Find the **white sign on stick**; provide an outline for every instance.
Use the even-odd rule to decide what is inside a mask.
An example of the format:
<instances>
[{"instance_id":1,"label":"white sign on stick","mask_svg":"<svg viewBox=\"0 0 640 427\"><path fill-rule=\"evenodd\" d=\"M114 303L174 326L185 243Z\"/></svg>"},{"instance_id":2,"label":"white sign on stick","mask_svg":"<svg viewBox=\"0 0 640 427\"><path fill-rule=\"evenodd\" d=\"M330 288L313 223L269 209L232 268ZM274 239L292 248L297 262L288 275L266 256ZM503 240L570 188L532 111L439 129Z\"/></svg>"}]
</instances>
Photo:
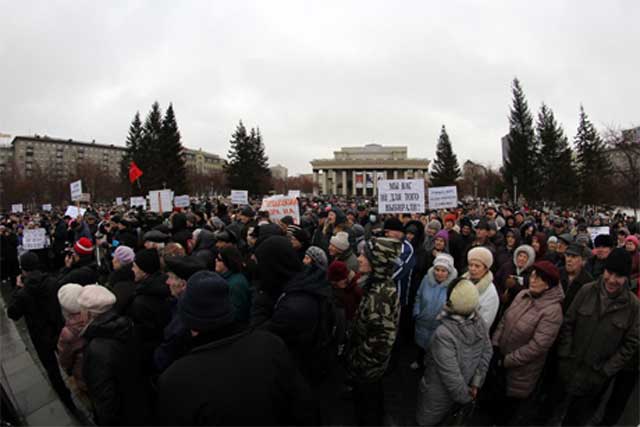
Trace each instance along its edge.
<instances>
[{"instance_id":1,"label":"white sign on stick","mask_svg":"<svg viewBox=\"0 0 640 427\"><path fill-rule=\"evenodd\" d=\"M42 210L48 212L52 211L52 205L50 204L43 204L42 206Z\"/></svg>"},{"instance_id":2,"label":"white sign on stick","mask_svg":"<svg viewBox=\"0 0 640 427\"><path fill-rule=\"evenodd\" d=\"M140 197L131 197L130 200L130 207L132 207L141 206L145 211L147 206L146 198L142 196L138 196Z\"/></svg>"},{"instance_id":3,"label":"white sign on stick","mask_svg":"<svg viewBox=\"0 0 640 427\"><path fill-rule=\"evenodd\" d=\"M246 190L231 190L231 198L232 204L243 205L248 205L248 191Z\"/></svg>"},{"instance_id":4,"label":"white sign on stick","mask_svg":"<svg viewBox=\"0 0 640 427\"><path fill-rule=\"evenodd\" d=\"M419 179L385 180L378 180L378 205L380 214L389 213L422 213L425 209L424 181Z\"/></svg>"},{"instance_id":5,"label":"white sign on stick","mask_svg":"<svg viewBox=\"0 0 640 427\"><path fill-rule=\"evenodd\" d=\"M81 180L77 180L79 181L72 182L70 185L71 200L73 201L77 201L81 199L82 197L82 184Z\"/></svg>"},{"instance_id":6,"label":"white sign on stick","mask_svg":"<svg viewBox=\"0 0 640 427\"><path fill-rule=\"evenodd\" d=\"M11 212L14 213L22 213L23 211L23 205L21 204L12 204L12 208Z\"/></svg>"},{"instance_id":7,"label":"white sign on stick","mask_svg":"<svg viewBox=\"0 0 640 427\"><path fill-rule=\"evenodd\" d=\"M278 195L263 199L261 208L260 210L269 212L270 219L275 220L279 220L286 216L290 216L294 218L294 223L299 224L300 222L299 206L296 197Z\"/></svg>"},{"instance_id":8,"label":"white sign on stick","mask_svg":"<svg viewBox=\"0 0 640 427\"><path fill-rule=\"evenodd\" d=\"M170 212L173 208L173 191L167 189L163 190L154 190L149 192L150 211L155 212Z\"/></svg>"},{"instance_id":9,"label":"white sign on stick","mask_svg":"<svg viewBox=\"0 0 640 427\"><path fill-rule=\"evenodd\" d=\"M116 204L117 206L121 206L123 204L123 200L122 197L116 197Z\"/></svg>"},{"instance_id":10,"label":"white sign on stick","mask_svg":"<svg viewBox=\"0 0 640 427\"><path fill-rule=\"evenodd\" d=\"M82 208L79 209L75 206L71 205L70 204L65 212L65 216L68 216L75 219L79 216L84 216L86 209Z\"/></svg>"},{"instance_id":11,"label":"white sign on stick","mask_svg":"<svg viewBox=\"0 0 640 427\"><path fill-rule=\"evenodd\" d=\"M175 196L174 201L174 206L180 208L184 208L189 207L190 203L190 200L189 195L183 195L179 196Z\"/></svg>"},{"instance_id":12,"label":"white sign on stick","mask_svg":"<svg viewBox=\"0 0 640 427\"><path fill-rule=\"evenodd\" d=\"M606 235L610 235L610 231L609 227L605 226L600 226L602 227L588 227L587 229L590 235L591 241L593 242L597 236L602 234Z\"/></svg>"},{"instance_id":13,"label":"white sign on stick","mask_svg":"<svg viewBox=\"0 0 640 427\"><path fill-rule=\"evenodd\" d=\"M430 187L428 190L428 205L430 209L452 208L457 207L458 203L457 192L456 186L447 186L443 187Z\"/></svg>"},{"instance_id":14,"label":"white sign on stick","mask_svg":"<svg viewBox=\"0 0 640 427\"><path fill-rule=\"evenodd\" d=\"M45 248L46 244L46 230L43 228L38 228L34 229L23 229L23 248L26 250L36 250Z\"/></svg>"},{"instance_id":15,"label":"white sign on stick","mask_svg":"<svg viewBox=\"0 0 640 427\"><path fill-rule=\"evenodd\" d=\"M299 190L289 190L288 192L288 196L293 197L301 198L301 191Z\"/></svg>"}]
</instances>

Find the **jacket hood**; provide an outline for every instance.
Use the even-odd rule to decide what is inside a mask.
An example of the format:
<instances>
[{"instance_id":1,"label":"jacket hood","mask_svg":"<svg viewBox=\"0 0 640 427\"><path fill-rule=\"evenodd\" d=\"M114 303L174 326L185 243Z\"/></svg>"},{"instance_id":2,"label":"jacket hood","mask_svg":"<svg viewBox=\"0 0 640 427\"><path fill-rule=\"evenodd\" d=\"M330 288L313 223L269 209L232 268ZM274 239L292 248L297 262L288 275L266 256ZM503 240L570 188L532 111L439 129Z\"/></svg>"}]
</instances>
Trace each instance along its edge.
<instances>
[{"instance_id":1,"label":"jacket hood","mask_svg":"<svg viewBox=\"0 0 640 427\"><path fill-rule=\"evenodd\" d=\"M434 274L435 267L431 267L427 273L427 282L428 286L435 287L443 287L447 288L449 284L455 280L458 276L457 270L450 271L448 277L445 281L441 283L437 283Z\"/></svg>"},{"instance_id":2,"label":"jacket hood","mask_svg":"<svg viewBox=\"0 0 640 427\"><path fill-rule=\"evenodd\" d=\"M365 244L365 253L371 264L372 270L371 276L376 279L383 280L390 278L397 263L397 260L401 253L402 243L400 240L389 238L373 238Z\"/></svg>"},{"instance_id":3,"label":"jacket hood","mask_svg":"<svg viewBox=\"0 0 640 427\"><path fill-rule=\"evenodd\" d=\"M531 267L535 262L536 256L534 248L532 246L524 244L517 247L513 254L513 263L516 268L516 272L521 272ZM516 262L517 256L520 252L524 252L528 255L528 259L526 264L524 268L518 269Z\"/></svg>"},{"instance_id":4,"label":"jacket hood","mask_svg":"<svg viewBox=\"0 0 640 427\"><path fill-rule=\"evenodd\" d=\"M279 294L284 285L303 270L303 265L292 246L290 240L283 236L273 236L268 238L257 247L255 253L257 260L257 268L260 280L265 289L271 292Z\"/></svg>"},{"instance_id":5,"label":"jacket hood","mask_svg":"<svg viewBox=\"0 0 640 427\"><path fill-rule=\"evenodd\" d=\"M127 317L117 315L119 314L113 309L100 315L87 325L83 335L88 340L95 338L104 338L115 339L121 341L125 341L130 338L133 326L131 320Z\"/></svg>"},{"instance_id":6,"label":"jacket hood","mask_svg":"<svg viewBox=\"0 0 640 427\"><path fill-rule=\"evenodd\" d=\"M169 287L166 284L166 277L163 273L157 272L147 278L141 282L137 284L135 293L138 295L146 295L160 297L169 297L170 295Z\"/></svg>"},{"instance_id":7,"label":"jacket hood","mask_svg":"<svg viewBox=\"0 0 640 427\"><path fill-rule=\"evenodd\" d=\"M45 284L46 275L38 270L34 270L26 274L24 278L24 286L32 295L37 296L44 295L47 291Z\"/></svg>"},{"instance_id":8,"label":"jacket hood","mask_svg":"<svg viewBox=\"0 0 640 427\"><path fill-rule=\"evenodd\" d=\"M176 213L172 218L172 233L174 234L187 228L187 218L185 214L181 213Z\"/></svg>"},{"instance_id":9,"label":"jacket hood","mask_svg":"<svg viewBox=\"0 0 640 427\"><path fill-rule=\"evenodd\" d=\"M311 267L307 268L292 278L290 282L285 286L284 291L286 293L297 291L303 291L321 296L328 297L332 295L332 289L326 277L326 272L325 272L318 268Z\"/></svg>"},{"instance_id":10,"label":"jacket hood","mask_svg":"<svg viewBox=\"0 0 640 427\"><path fill-rule=\"evenodd\" d=\"M405 231L409 227L413 225L417 230L411 243L415 250L420 247L424 244L425 232L425 227L420 221L416 220L410 220L405 227Z\"/></svg>"},{"instance_id":11,"label":"jacket hood","mask_svg":"<svg viewBox=\"0 0 640 427\"><path fill-rule=\"evenodd\" d=\"M449 312L445 309L440 316L442 324L445 327L455 336L456 340L470 346L470 345L488 338L487 331L481 317L475 312L466 317Z\"/></svg>"},{"instance_id":12,"label":"jacket hood","mask_svg":"<svg viewBox=\"0 0 640 427\"><path fill-rule=\"evenodd\" d=\"M335 207L330 210L335 213L336 217L335 225L337 225L345 223L347 219L345 213L339 208Z\"/></svg>"},{"instance_id":13,"label":"jacket hood","mask_svg":"<svg viewBox=\"0 0 640 427\"><path fill-rule=\"evenodd\" d=\"M214 250L215 248L216 239L214 233L203 228L198 234L192 252L205 249Z\"/></svg>"}]
</instances>

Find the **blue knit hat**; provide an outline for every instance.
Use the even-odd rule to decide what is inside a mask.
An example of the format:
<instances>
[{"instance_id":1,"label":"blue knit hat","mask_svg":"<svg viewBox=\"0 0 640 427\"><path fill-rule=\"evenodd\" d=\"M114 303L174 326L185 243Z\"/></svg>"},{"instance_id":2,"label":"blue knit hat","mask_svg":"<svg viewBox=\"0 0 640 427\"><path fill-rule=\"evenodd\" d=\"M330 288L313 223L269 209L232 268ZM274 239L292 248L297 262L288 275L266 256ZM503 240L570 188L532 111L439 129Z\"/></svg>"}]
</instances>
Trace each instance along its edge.
<instances>
[{"instance_id":1,"label":"blue knit hat","mask_svg":"<svg viewBox=\"0 0 640 427\"><path fill-rule=\"evenodd\" d=\"M233 310L230 299L228 283L222 277L216 273L208 271L199 271L191 276L187 282L186 289L178 305L178 312L185 326L191 330L200 331L207 331L214 330L227 325L233 322L234 316Z\"/></svg>"}]
</instances>

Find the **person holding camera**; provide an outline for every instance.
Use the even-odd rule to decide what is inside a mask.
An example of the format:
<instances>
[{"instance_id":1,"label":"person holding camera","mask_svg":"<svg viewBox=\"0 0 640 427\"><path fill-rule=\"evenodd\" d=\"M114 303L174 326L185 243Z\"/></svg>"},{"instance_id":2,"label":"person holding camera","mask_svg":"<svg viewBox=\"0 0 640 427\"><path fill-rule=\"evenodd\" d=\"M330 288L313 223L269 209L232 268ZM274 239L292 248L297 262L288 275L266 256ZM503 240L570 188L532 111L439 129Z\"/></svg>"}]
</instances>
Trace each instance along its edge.
<instances>
[{"instance_id":1,"label":"person holding camera","mask_svg":"<svg viewBox=\"0 0 640 427\"><path fill-rule=\"evenodd\" d=\"M90 239L83 237L74 243L73 247L65 249L65 266L60 270L58 282L59 286L69 283L76 283L82 285L95 284L98 279L98 269L94 254L94 246Z\"/></svg>"}]
</instances>

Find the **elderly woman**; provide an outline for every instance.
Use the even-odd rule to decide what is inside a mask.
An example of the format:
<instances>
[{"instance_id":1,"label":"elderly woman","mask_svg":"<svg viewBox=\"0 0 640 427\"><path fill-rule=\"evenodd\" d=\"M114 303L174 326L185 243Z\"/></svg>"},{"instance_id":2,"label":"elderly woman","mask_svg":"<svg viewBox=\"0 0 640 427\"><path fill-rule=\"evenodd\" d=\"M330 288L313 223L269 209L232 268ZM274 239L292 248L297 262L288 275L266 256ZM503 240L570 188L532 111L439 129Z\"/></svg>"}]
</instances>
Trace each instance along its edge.
<instances>
[{"instance_id":1,"label":"elderly woman","mask_svg":"<svg viewBox=\"0 0 640 427\"><path fill-rule=\"evenodd\" d=\"M493 283L493 275L490 269L493 263L493 256L490 250L481 246L470 249L467 255L468 270L462 277L469 280L476 285L479 293L479 302L478 313L483 320L488 331L490 329L496 317L500 305L497 291Z\"/></svg>"},{"instance_id":2,"label":"elderly woman","mask_svg":"<svg viewBox=\"0 0 640 427\"><path fill-rule=\"evenodd\" d=\"M476 286L468 280L459 279L452 282L447 289L447 300L441 319L441 324L436 330L430 343L425 372L419 384L416 415L417 424L424 426L433 426L442 423L455 404L467 404L476 398L479 389L483 384L492 354L492 350L487 327L476 311L479 303L479 294Z\"/></svg>"},{"instance_id":3,"label":"elderly woman","mask_svg":"<svg viewBox=\"0 0 640 427\"><path fill-rule=\"evenodd\" d=\"M562 287L558 285L560 277L559 270L550 262L545 260L534 263L529 282L529 288L519 293L499 323L493 336L493 345L499 349L499 364L506 370L506 389L503 403L500 406L498 425L522 425L527 422L531 422L532 405L535 400L531 398L542 372L547 355L557 336L563 320L562 303L564 296Z\"/></svg>"},{"instance_id":4,"label":"elderly woman","mask_svg":"<svg viewBox=\"0 0 640 427\"><path fill-rule=\"evenodd\" d=\"M536 254L534 248L528 245L521 245L515 250L512 258L509 263L502 265L496 274L495 279L495 284L500 298L502 313L511 303L519 291L527 287L530 268L535 263Z\"/></svg>"}]
</instances>

